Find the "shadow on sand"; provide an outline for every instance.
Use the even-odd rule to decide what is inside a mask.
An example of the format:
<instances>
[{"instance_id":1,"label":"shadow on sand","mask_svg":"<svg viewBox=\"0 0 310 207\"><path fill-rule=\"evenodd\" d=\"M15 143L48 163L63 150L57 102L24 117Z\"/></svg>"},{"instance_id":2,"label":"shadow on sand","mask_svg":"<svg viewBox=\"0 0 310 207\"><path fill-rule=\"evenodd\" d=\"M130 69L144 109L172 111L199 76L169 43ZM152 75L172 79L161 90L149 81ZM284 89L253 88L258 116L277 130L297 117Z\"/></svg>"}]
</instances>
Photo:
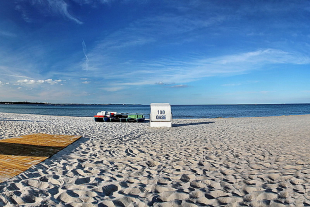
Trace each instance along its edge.
<instances>
[{"instance_id":1,"label":"shadow on sand","mask_svg":"<svg viewBox=\"0 0 310 207\"><path fill-rule=\"evenodd\" d=\"M19 122L43 122L45 121L40 121L26 120L17 120L13 119L15 120L11 119L4 119L0 120L1 121L6 121Z\"/></svg>"},{"instance_id":2,"label":"shadow on sand","mask_svg":"<svg viewBox=\"0 0 310 207\"><path fill-rule=\"evenodd\" d=\"M171 126L175 127L188 126L193 125L197 125L212 124L216 122L194 122L196 123L192 123L178 124L174 124Z\"/></svg>"}]
</instances>

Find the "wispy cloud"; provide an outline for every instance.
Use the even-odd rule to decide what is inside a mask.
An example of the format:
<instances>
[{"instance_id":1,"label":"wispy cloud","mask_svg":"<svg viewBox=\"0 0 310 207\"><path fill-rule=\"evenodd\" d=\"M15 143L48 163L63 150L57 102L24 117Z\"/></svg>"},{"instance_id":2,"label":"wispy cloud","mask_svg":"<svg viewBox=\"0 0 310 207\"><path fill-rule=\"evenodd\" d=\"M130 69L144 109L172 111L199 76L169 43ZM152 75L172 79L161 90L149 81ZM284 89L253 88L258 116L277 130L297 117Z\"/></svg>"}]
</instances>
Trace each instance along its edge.
<instances>
[{"instance_id":1,"label":"wispy cloud","mask_svg":"<svg viewBox=\"0 0 310 207\"><path fill-rule=\"evenodd\" d=\"M37 12L41 14L43 16L50 15L48 16L60 15L65 17L72 21L73 21L78 24L83 24L83 22L79 20L71 14L69 13L68 9L69 5L63 0L43 0L45 1L39 0L30 0L32 1L24 0L16 0L16 7L15 7L17 11L21 12L23 18L26 22L30 23L36 20L29 11L30 10L37 9Z\"/></svg>"},{"instance_id":2,"label":"wispy cloud","mask_svg":"<svg viewBox=\"0 0 310 207\"><path fill-rule=\"evenodd\" d=\"M112 78L122 77L123 82L118 85L149 85L153 84L164 85L170 83L187 83L208 77L217 76L228 76L248 73L255 70L264 70L264 66L272 64L310 64L310 58L304 55L297 53L293 53L272 49L263 49L265 50L260 50L237 54L208 58L199 58L177 61L167 59L159 61L146 62L142 64L137 62L132 62L128 67L148 68L150 73L139 74L139 70L135 71L134 76L129 72L124 71L121 75L115 70L111 75ZM141 80L133 77L143 77Z\"/></svg>"},{"instance_id":3,"label":"wispy cloud","mask_svg":"<svg viewBox=\"0 0 310 207\"><path fill-rule=\"evenodd\" d=\"M115 87L111 86L113 87L105 87L101 89L109 92L114 92L119 91L123 89L123 87Z\"/></svg>"},{"instance_id":4,"label":"wispy cloud","mask_svg":"<svg viewBox=\"0 0 310 207\"><path fill-rule=\"evenodd\" d=\"M115 0L72 0L75 2L81 5L92 5L96 6L98 4L108 4L113 2Z\"/></svg>"},{"instance_id":5,"label":"wispy cloud","mask_svg":"<svg viewBox=\"0 0 310 207\"><path fill-rule=\"evenodd\" d=\"M176 83L169 83L159 82L154 83L157 85L163 85L163 86L175 84Z\"/></svg>"},{"instance_id":6,"label":"wispy cloud","mask_svg":"<svg viewBox=\"0 0 310 207\"><path fill-rule=\"evenodd\" d=\"M26 70L25 69L25 67L19 67L19 63L17 63L12 65L16 66L14 67L10 66L0 65L0 72L1 74L0 79L3 81L10 82L14 82L21 79L27 79L29 78L28 73L30 73ZM10 62L6 64L10 64L14 63L9 61ZM7 57L7 59L10 59L10 57ZM25 71L22 71L23 68Z\"/></svg>"},{"instance_id":7,"label":"wispy cloud","mask_svg":"<svg viewBox=\"0 0 310 207\"><path fill-rule=\"evenodd\" d=\"M87 50L86 45L84 40L83 39L82 44L83 51L85 58L85 68L83 69L88 70L88 64L89 60L87 54Z\"/></svg>"},{"instance_id":8,"label":"wispy cloud","mask_svg":"<svg viewBox=\"0 0 310 207\"><path fill-rule=\"evenodd\" d=\"M305 55L298 53L286 52L281 50L271 49L263 49L265 50L260 50L237 54L232 55L222 56L211 58L203 58L190 60L186 62L184 60L184 65L177 69L173 70L175 75L169 74L174 82L188 82L207 77L222 75L234 75L238 74L247 73L254 70L260 70L264 69L264 66L271 64L310 64L310 58Z\"/></svg>"},{"instance_id":9,"label":"wispy cloud","mask_svg":"<svg viewBox=\"0 0 310 207\"><path fill-rule=\"evenodd\" d=\"M308 56L301 54L283 51L283 50L272 49L268 48L270 49L265 49L234 55L230 55L222 57L218 60L214 59L213 62L214 62L221 65L225 65L239 63L244 63L263 64L267 64L271 63L278 64L276 63L284 64L282 63L299 64L308 64L310 63L310 59Z\"/></svg>"},{"instance_id":10,"label":"wispy cloud","mask_svg":"<svg viewBox=\"0 0 310 207\"><path fill-rule=\"evenodd\" d=\"M165 69L169 72L173 72L171 70L177 70L177 68L170 64L183 64L182 61L176 62L163 60L163 62L157 60L155 61L139 61L137 64L135 57L130 57L137 52L128 53L127 50L140 51L142 47L148 47L156 49L166 37L178 36L197 29L204 28L223 22L226 18L222 16L211 17L202 20L198 17L192 18L188 16L181 16L164 14L156 16L144 18L133 22L126 27L112 33L104 37L86 53L86 45L84 41L82 43L85 59L81 60L79 64L81 68L86 68L96 76L100 76L103 72L105 78L111 78L130 77L134 75L139 77L143 77L154 74L157 67L164 73L162 66L169 68ZM181 41L189 41L189 38L187 38ZM183 42L176 41L178 45ZM146 52L148 55L151 51ZM122 54L125 50L126 54ZM162 81L159 79L154 81Z\"/></svg>"},{"instance_id":11,"label":"wispy cloud","mask_svg":"<svg viewBox=\"0 0 310 207\"><path fill-rule=\"evenodd\" d=\"M231 19L238 19L243 18L251 13L245 9L247 6L240 5L239 12L237 15L230 5L222 7L212 2L196 1L190 5L197 9L198 14L190 13L183 3L178 3L177 7L183 15L177 15L174 13L164 12L159 15L151 16L137 20L125 27L102 38L87 54L88 64L88 68L92 71L92 75L98 77L103 77L107 80L117 80L119 86L163 84L172 83L180 85L208 77L216 76L235 75L263 69L267 64L310 64L310 58L306 55L285 49L269 48L256 49L248 48L239 53L224 55L225 51L220 55L203 55L200 51L191 55L178 56L171 53L167 56L161 56L153 52L154 57L136 59L129 51L138 51L142 48L158 50L158 45L164 44L168 50L168 45L175 44L181 44L187 41L194 41L197 45L197 39L192 39L190 34L210 28L215 32L214 27L231 22ZM214 15L210 15L207 11L213 11ZM166 37L172 42L165 42ZM261 5L257 10L262 11ZM84 61L79 65L85 65ZM232 27L223 27L229 29ZM204 5L203 9L199 9Z\"/></svg>"},{"instance_id":12,"label":"wispy cloud","mask_svg":"<svg viewBox=\"0 0 310 207\"><path fill-rule=\"evenodd\" d=\"M177 85L174 83L168 83L158 82L154 84L159 85L166 87L173 88L185 88L189 86L187 85L181 84L177 84Z\"/></svg>"},{"instance_id":13,"label":"wispy cloud","mask_svg":"<svg viewBox=\"0 0 310 207\"><path fill-rule=\"evenodd\" d=\"M68 4L65 2L61 0L50 0L46 1L49 3L50 8L52 8L52 11L53 9L56 14L57 12L61 14L71 20L78 24L83 24L83 22L79 20L72 15L68 12Z\"/></svg>"},{"instance_id":14,"label":"wispy cloud","mask_svg":"<svg viewBox=\"0 0 310 207\"><path fill-rule=\"evenodd\" d=\"M0 36L8 37L12 38L17 37L17 35L13 33L6 31L0 31Z\"/></svg>"},{"instance_id":15,"label":"wispy cloud","mask_svg":"<svg viewBox=\"0 0 310 207\"><path fill-rule=\"evenodd\" d=\"M259 83L259 81L242 81L244 82L230 83L224 84L221 86L227 87L231 87L240 86L244 85L255 84Z\"/></svg>"},{"instance_id":16,"label":"wispy cloud","mask_svg":"<svg viewBox=\"0 0 310 207\"><path fill-rule=\"evenodd\" d=\"M16 0L15 3L16 4L15 9L21 13L22 17L25 21L29 23L32 23L37 20L32 16L33 9L37 9L37 12L41 14L43 16L41 17L48 16L53 16L60 15L78 24L83 24L83 21L79 20L75 15L70 12L69 11L70 3L74 2L80 5L88 5L92 7L96 7L99 5L103 5L110 4L115 0L72 0L72 2L63 0Z\"/></svg>"},{"instance_id":17,"label":"wispy cloud","mask_svg":"<svg viewBox=\"0 0 310 207\"><path fill-rule=\"evenodd\" d=\"M230 84L224 84L221 86L230 87L239 86L243 84L239 83L232 83Z\"/></svg>"},{"instance_id":18,"label":"wispy cloud","mask_svg":"<svg viewBox=\"0 0 310 207\"><path fill-rule=\"evenodd\" d=\"M172 88L187 88L189 86L187 85L179 84L181 85L174 85L170 87Z\"/></svg>"}]
</instances>

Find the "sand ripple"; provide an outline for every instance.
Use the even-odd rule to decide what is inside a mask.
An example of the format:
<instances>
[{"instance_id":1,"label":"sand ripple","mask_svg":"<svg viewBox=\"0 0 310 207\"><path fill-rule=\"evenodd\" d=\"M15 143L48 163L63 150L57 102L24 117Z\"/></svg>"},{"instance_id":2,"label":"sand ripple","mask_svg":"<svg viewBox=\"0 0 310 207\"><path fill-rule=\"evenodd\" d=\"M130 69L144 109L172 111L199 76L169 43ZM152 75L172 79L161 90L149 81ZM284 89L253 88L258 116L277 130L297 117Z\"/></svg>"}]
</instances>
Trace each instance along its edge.
<instances>
[{"instance_id":1,"label":"sand ripple","mask_svg":"<svg viewBox=\"0 0 310 207\"><path fill-rule=\"evenodd\" d=\"M150 128L147 123L97 123L91 118L40 116L36 115L21 115L0 113L0 135L0 139L35 133L68 134L82 134L83 138L56 155L19 175L5 182L0 184L0 206L170 206L305 206L310 205L310 130L307 124L310 120L310 115L281 117L192 120L173 120L174 127L167 129Z\"/></svg>"}]
</instances>

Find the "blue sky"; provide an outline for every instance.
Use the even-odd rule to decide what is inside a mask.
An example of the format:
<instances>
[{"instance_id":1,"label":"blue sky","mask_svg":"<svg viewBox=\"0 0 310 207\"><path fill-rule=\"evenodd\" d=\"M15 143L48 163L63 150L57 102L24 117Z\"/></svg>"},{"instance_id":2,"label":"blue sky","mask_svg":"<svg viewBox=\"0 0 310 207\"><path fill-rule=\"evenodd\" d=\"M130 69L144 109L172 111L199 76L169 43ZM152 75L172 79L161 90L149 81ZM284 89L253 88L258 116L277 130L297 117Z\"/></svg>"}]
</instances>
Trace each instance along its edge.
<instances>
[{"instance_id":1,"label":"blue sky","mask_svg":"<svg viewBox=\"0 0 310 207\"><path fill-rule=\"evenodd\" d=\"M310 103L310 1L286 1L238 0L234 1L212 0L34 0L0 0L0 101L31 101L61 103L132 103L149 104L153 102L168 102L172 104L231 104L254 103Z\"/></svg>"}]
</instances>

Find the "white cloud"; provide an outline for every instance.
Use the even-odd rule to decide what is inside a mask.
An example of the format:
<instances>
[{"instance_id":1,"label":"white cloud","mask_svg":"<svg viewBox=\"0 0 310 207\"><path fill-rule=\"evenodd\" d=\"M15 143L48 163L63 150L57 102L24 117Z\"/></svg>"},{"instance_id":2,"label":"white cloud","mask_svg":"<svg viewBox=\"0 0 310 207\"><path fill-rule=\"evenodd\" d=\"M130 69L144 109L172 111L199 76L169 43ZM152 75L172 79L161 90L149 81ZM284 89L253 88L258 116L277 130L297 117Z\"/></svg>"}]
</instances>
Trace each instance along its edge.
<instances>
[{"instance_id":1,"label":"white cloud","mask_svg":"<svg viewBox=\"0 0 310 207\"><path fill-rule=\"evenodd\" d=\"M62 82L62 80L54 80L50 79L42 80L36 80L30 79L32 80L26 79L22 80L18 80L17 83L22 84L27 84L32 85L37 84L41 84L45 83L53 85Z\"/></svg>"},{"instance_id":2,"label":"white cloud","mask_svg":"<svg viewBox=\"0 0 310 207\"><path fill-rule=\"evenodd\" d=\"M43 81L45 82L52 85L55 84L62 82L62 80L56 80L48 79ZM41 79L41 81L42 81L42 80Z\"/></svg>"},{"instance_id":3,"label":"white cloud","mask_svg":"<svg viewBox=\"0 0 310 207\"><path fill-rule=\"evenodd\" d=\"M24 84L22 83L29 84L33 84L37 82L35 80L31 80L25 79L23 80L18 80L17 83Z\"/></svg>"}]
</instances>

